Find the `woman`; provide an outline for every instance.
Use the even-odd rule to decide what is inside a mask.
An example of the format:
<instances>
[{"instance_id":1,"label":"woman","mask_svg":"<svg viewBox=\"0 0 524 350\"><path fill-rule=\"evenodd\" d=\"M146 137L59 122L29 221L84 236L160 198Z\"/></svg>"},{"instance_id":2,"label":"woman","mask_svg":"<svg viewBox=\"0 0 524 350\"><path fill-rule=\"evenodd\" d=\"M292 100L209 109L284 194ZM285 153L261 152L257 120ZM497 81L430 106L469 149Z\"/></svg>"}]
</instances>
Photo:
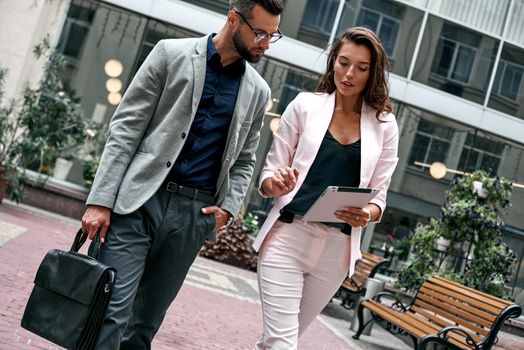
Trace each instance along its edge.
<instances>
[{"instance_id":1,"label":"woman","mask_svg":"<svg viewBox=\"0 0 524 350\"><path fill-rule=\"evenodd\" d=\"M260 191L263 196L273 196L277 199L254 243L254 248L259 251L258 278L264 321L263 333L256 345L256 349L296 349L298 338L329 301L346 276L353 274L355 262L361 255L359 246L361 229L371 222L379 222L385 207L387 189L397 162L398 129L388 96L387 73L388 63L386 54L377 36L369 29L362 27L349 28L331 47L327 62L327 70L320 78L315 93L301 93L289 105L283 115L261 175ZM300 219L328 185L347 186L379 189L378 195L362 208L343 207L335 213L340 223L305 222Z\"/></svg>"}]
</instances>

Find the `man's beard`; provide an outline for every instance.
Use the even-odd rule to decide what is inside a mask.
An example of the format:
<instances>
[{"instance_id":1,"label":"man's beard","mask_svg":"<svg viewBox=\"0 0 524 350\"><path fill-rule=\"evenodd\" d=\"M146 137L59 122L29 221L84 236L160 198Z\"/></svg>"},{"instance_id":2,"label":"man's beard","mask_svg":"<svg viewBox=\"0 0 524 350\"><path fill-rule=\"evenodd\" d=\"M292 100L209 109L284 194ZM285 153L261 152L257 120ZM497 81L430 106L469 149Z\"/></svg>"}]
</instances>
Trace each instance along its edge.
<instances>
[{"instance_id":1,"label":"man's beard","mask_svg":"<svg viewBox=\"0 0 524 350\"><path fill-rule=\"evenodd\" d=\"M253 55L249 50L245 43L243 41L239 30L237 30L233 35L233 44L236 50L241 57L247 61L251 63L256 63L260 61L262 57L262 55Z\"/></svg>"}]
</instances>

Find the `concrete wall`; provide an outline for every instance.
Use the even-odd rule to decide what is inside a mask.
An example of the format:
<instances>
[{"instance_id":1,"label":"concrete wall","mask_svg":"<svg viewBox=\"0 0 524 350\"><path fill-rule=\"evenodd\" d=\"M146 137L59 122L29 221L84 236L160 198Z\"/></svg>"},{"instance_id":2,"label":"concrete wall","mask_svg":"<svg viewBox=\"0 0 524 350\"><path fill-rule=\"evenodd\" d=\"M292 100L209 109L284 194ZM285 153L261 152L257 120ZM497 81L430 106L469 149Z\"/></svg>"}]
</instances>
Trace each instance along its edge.
<instances>
[{"instance_id":1,"label":"concrete wall","mask_svg":"<svg viewBox=\"0 0 524 350\"><path fill-rule=\"evenodd\" d=\"M18 96L28 81L33 86L38 83L42 75L42 63L36 60L32 52L34 46L42 41L48 33L52 43L56 43L69 5L69 0L1 0L0 5L0 58L0 66L8 69L6 88L6 100Z\"/></svg>"}]
</instances>

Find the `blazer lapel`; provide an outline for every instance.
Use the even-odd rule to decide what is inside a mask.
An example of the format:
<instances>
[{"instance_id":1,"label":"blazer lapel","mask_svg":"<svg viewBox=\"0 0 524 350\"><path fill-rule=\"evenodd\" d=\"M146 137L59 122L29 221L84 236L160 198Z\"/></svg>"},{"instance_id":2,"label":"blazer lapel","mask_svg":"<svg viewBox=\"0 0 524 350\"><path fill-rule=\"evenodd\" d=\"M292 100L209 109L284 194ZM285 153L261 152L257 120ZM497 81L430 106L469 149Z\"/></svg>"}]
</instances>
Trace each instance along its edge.
<instances>
[{"instance_id":1,"label":"blazer lapel","mask_svg":"<svg viewBox=\"0 0 524 350\"><path fill-rule=\"evenodd\" d=\"M321 104L308 106L307 115L307 120L302 134L299 139L296 153L293 159L293 165L299 169L301 174L298 179L296 187L287 195L283 197L285 204L289 203L300 188L308 172L316 157L329 126L333 115L335 103L335 93L322 95L326 97Z\"/></svg>"},{"instance_id":2,"label":"blazer lapel","mask_svg":"<svg viewBox=\"0 0 524 350\"><path fill-rule=\"evenodd\" d=\"M193 119L198 107L202 94L205 81L206 67L207 49L207 45L208 35L199 40L196 48L196 52L192 58L194 79L192 99L191 118Z\"/></svg>"},{"instance_id":3,"label":"blazer lapel","mask_svg":"<svg viewBox=\"0 0 524 350\"><path fill-rule=\"evenodd\" d=\"M252 101L252 97L254 93L254 89L255 87L253 81L249 75L247 68L243 76L242 76L237 98L229 130L227 144L226 142L227 153L234 151L238 139L240 128L247 114L247 110L250 105L249 101Z\"/></svg>"},{"instance_id":4,"label":"blazer lapel","mask_svg":"<svg viewBox=\"0 0 524 350\"><path fill-rule=\"evenodd\" d=\"M248 69L247 68L241 80L234 110L230 125L225 149L224 151L222 160L223 164L217 183L221 184L229 170L231 162L234 162L234 158L238 144L239 134L241 130L241 126L245 119L255 90L255 85ZM245 133L249 132L250 128L244 128Z\"/></svg>"},{"instance_id":5,"label":"blazer lapel","mask_svg":"<svg viewBox=\"0 0 524 350\"><path fill-rule=\"evenodd\" d=\"M376 153L377 145L377 128L375 124L375 115L372 109L364 102L363 102L360 127L361 143L361 174L359 187L367 187L371 176L374 154Z\"/></svg>"}]
</instances>

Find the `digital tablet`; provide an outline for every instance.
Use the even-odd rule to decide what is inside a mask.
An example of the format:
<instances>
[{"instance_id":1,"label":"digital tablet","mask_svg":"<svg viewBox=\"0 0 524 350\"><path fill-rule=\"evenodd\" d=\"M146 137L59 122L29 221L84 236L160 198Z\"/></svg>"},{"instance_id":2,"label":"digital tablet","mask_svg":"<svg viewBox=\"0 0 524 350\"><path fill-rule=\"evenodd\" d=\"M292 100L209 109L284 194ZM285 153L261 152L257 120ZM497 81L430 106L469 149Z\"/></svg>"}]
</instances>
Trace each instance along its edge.
<instances>
[{"instance_id":1,"label":"digital tablet","mask_svg":"<svg viewBox=\"0 0 524 350\"><path fill-rule=\"evenodd\" d=\"M303 218L304 221L324 222L344 222L334 216L336 211L345 207L356 207L361 208L368 204L370 200L374 198L379 191L376 189L336 186L328 186L322 194L317 199L306 213Z\"/></svg>"}]
</instances>

